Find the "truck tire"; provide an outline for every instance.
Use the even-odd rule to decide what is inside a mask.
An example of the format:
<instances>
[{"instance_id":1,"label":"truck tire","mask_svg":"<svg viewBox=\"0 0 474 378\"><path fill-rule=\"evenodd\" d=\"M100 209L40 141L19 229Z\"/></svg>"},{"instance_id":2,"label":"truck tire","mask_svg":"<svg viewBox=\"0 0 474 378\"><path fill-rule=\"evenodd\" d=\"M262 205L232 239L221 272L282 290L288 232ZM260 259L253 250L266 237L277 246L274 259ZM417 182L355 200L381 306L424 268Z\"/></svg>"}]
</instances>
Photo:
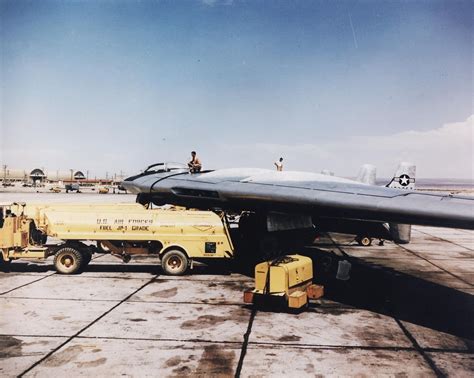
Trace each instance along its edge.
<instances>
[{"instance_id":1,"label":"truck tire","mask_svg":"<svg viewBox=\"0 0 474 378\"><path fill-rule=\"evenodd\" d=\"M161 262L162 268L165 273L169 275L184 275L188 268L189 261L185 253L179 250L171 250L166 252L162 258Z\"/></svg>"},{"instance_id":2,"label":"truck tire","mask_svg":"<svg viewBox=\"0 0 474 378\"><path fill-rule=\"evenodd\" d=\"M58 249L54 257L54 265L58 273L65 274L73 274L78 272L82 268L84 258L80 251L74 248L70 247L63 247Z\"/></svg>"}]
</instances>

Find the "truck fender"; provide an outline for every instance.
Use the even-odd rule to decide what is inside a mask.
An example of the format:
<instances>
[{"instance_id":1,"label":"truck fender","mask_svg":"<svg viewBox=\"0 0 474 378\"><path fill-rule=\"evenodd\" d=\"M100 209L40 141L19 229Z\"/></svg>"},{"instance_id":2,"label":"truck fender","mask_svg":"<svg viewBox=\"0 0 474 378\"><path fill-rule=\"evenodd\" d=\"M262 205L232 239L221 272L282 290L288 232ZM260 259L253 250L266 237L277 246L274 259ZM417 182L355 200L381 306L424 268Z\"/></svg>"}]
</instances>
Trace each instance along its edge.
<instances>
[{"instance_id":1,"label":"truck fender","mask_svg":"<svg viewBox=\"0 0 474 378\"><path fill-rule=\"evenodd\" d=\"M166 252L170 251L171 250L179 250L184 253L187 257L187 258L191 260L191 258L187 252L182 246L174 244L175 245L172 245L168 246L161 251L160 251L159 255L161 259L162 258Z\"/></svg>"}]
</instances>

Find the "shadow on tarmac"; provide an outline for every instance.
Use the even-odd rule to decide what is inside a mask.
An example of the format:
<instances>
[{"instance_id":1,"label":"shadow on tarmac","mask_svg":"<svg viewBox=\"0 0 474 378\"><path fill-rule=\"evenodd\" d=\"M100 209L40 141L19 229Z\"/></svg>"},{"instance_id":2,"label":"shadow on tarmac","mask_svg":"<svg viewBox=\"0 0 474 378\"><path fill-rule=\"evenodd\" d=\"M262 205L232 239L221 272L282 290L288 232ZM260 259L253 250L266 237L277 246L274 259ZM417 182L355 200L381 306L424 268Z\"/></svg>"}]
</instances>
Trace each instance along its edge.
<instances>
[{"instance_id":1,"label":"shadow on tarmac","mask_svg":"<svg viewBox=\"0 0 474 378\"><path fill-rule=\"evenodd\" d=\"M297 253L313 258L314 282L325 286L325 299L356 308L368 310L466 339L474 340L474 296L469 294L382 266L375 265L354 257L343 257L332 252L312 247L303 249ZM92 264L87 267L87 272L108 273L139 273L162 274L161 268L155 264ZM218 264L209 266L194 266L193 275L216 275L238 273L253 277L253 266L242 264L231 267ZM39 264L17 261L7 267L7 272L36 273L54 272L54 265L46 263ZM349 260L352 265L349 280L343 281L335 279L339 260ZM474 350L474 341L468 341L469 348Z\"/></svg>"},{"instance_id":2,"label":"shadow on tarmac","mask_svg":"<svg viewBox=\"0 0 474 378\"><path fill-rule=\"evenodd\" d=\"M85 270L86 272L105 273L147 273L155 275L165 275L159 263L137 264L132 263L114 264L109 264L105 263L97 264L91 263ZM8 273L45 273L49 272L54 273L56 271L52 263L40 263L20 261L16 261L2 267L1 271ZM196 264L192 271L192 275L228 275L232 273L231 266L223 267L216 264L210 265L209 266Z\"/></svg>"},{"instance_id":3,"label":"shadow on tarmac","mask_svg":"<svg viewBox=\"0 0 474 378\"><path fill-rule=\"evenodd\" d=\"M350 257L343 257L331 252L314 248L308 248L299 253L313 258L314 281L325 286L325 298L337 302L360 309L364 309L382 314L432 329L451 334L463 338L474 340L474 296L463 292L385 267L372 264L358 258ZM335 278L339 260L347 260L352 264L349 281L342 281ZM474 350L474 342L470 342L470 348Z\"/></svg>"}]
</instances>

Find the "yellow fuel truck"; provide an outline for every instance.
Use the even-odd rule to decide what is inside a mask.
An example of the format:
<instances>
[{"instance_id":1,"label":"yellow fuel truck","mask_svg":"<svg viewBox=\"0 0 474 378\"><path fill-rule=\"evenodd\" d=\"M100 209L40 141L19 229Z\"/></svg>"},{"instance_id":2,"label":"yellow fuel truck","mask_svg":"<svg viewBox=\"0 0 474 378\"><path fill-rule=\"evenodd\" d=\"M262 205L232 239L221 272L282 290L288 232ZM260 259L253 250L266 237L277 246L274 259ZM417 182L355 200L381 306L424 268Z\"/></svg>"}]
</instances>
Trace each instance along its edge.
<instances>
[{"instance_id":1,"label":"yellow fuel truck","mask_svg":"<svg viewBox=\"0 0 474 378\"><path fill-rule=\"evenodd\" d=\"M127 262L135 255L152 255L160 258L162 267L166 274L181 275L192 269L194 261L205 261L209 259L233 258L234 250L225 220L215 213L209 211L149 209L139 204L27 204L0 205L0 247L3 263L22 258L45 259L50 256L54 256L54 264L58 272L65 274L77 273L86 267L94 253L109 253ZM48 237L58 239L61 243L54 245L46 244Z\"/></svg>"}]
</instances>

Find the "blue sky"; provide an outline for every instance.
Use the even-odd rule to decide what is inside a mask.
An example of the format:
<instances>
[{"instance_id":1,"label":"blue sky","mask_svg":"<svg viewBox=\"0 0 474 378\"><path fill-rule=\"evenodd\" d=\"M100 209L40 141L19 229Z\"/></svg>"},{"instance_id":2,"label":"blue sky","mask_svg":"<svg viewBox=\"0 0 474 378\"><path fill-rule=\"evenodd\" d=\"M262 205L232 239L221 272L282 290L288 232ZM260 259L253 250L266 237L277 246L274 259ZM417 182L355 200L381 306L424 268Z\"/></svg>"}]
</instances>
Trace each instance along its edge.
<instances>
[{"instance_id":1,"label":"blue sky","mask_svg":"<svg viewBox=\"0 0 474 378\"><path fill-rule=\"evenodd\" d=\"M272 162L283 154L288 169L319 171L327 167L341 175L354 175L361 164L369 162L377 165L382 176L388 176L401 159L417 159L419 174L429 177L472 177L473 146L472 127L473 82L472 3L468 1L211 1L0 1L1 162L15 168L42 166L53 170L75 168L98 173L124 170L131 174L149 164L164 160L186 161L191 150L196 149L207 168L242 166L272 167ZM434 139L429 150L420 155L419 148L404 146L403 139L416 131L422 147L425 135L438 135L445 124L460 124L459 129L451 127L453 136ZM436 155L440 148L448 155L455 154L458 163L454 168L450 157L433 167L432 155ZM386 157L380 143L390 143L390 136L400 139ZM354 138L371 141L354 146Z\"/></svg>"}]
</instances>

